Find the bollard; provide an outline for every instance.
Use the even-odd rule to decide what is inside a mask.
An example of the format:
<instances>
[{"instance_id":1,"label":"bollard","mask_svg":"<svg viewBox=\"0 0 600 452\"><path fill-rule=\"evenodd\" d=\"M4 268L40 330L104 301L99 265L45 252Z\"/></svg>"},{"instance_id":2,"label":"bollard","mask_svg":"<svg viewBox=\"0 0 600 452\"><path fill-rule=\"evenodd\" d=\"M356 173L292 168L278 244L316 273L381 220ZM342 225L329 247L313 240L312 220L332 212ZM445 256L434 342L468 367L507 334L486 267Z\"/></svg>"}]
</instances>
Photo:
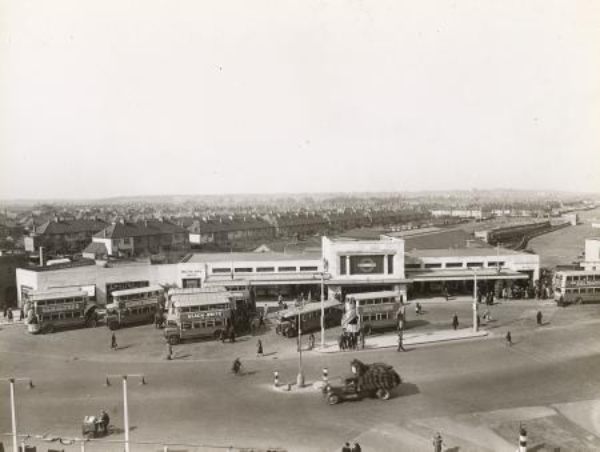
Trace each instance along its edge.
<instances>
[{"instance_id":1,"label":"bollard","mask_svg":"<svg viewBox=\"0 0 600 452\"><path fill-rule=\"evenodd\" d=\"M274 371L274 387L278 387L279 385L279 376L278 371Z\"/></svg>"},{"instance_id":2,"label":"bollard","mask_svg":"<svg viewBox=\"0 0 600 452\"><path fill-rule=\"evenodd\" d=\"M328 381L328 370L326 367L322 369L322 378L325 384L326 383L327 385Z\"/></svg>"},{"instance_id":3,"label":"bollard","mask_svg":"<svg viewBox=\"0 0 600 452\"><path fill-rule=\"evenodd\" d=\"M518 452L527 452L527 433L526 429L522 426L520 426L519 443L519 447Z\"/></svg>"}]
</instances>

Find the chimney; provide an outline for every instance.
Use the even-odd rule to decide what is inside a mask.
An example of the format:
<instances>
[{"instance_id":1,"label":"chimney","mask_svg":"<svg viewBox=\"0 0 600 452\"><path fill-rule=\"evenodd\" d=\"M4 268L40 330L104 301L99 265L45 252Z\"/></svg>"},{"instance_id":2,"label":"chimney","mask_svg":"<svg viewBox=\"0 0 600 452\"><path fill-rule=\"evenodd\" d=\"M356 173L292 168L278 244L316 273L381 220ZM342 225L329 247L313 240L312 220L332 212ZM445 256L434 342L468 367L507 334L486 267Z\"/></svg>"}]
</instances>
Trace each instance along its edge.
<instances>
[{"instance_id":1,"label":"chimney","mask_svg":"<svg viewBox=\"0 0 600 452\"><path fill-rule=\"evenodd\" d=\"M43 248L41 245L39 248L39 264L42 268L44 266L43 253Z\"/></svg>"}]
</instances>

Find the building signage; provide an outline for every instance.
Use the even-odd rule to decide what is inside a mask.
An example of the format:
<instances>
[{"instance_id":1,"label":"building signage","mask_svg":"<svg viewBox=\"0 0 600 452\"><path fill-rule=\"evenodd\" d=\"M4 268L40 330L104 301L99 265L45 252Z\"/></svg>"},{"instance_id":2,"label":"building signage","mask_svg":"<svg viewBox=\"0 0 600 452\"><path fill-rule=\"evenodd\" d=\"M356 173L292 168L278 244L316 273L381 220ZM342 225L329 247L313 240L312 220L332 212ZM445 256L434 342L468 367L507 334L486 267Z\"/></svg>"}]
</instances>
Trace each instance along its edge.
<instances>
[{"instance_id":1,"label":"building signage","mask_svg":"<svg viewBox=\"0 0 600 452\"><path fill-rule=\"evenodd\" d=\"M350 274L354 275L357 274L383 274L383 263L384 255L371 255L369 256L350 256Z\"/></svg>"}]
</instances>

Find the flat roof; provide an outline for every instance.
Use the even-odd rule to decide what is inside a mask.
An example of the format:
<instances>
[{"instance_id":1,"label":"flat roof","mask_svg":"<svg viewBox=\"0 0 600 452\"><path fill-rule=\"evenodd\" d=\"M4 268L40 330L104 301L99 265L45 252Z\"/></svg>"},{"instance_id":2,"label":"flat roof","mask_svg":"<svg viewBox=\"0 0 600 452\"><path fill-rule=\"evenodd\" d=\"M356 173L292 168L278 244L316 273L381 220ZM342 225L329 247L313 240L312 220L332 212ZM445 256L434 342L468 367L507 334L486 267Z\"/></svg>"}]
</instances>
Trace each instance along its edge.
<instances>
[{"instance_id":1,"label":"flat roof","mask_svg":"<svg viewBox=\"0 0 600 452\"><path fill-rule=\"evenodd\" d=\"M159 285L153 285L149 286L119 290L111 292L112 297L119 296L136 294L151 291L164 291L163 287Z\"/></svg>"},{"instance_id":2,"label":"flat roof","mask_svg":"<svg viewBox=\"0 0 600 452\"><path fill-rule=\"evenodd\" d=\"M321 261L321 252L316 252L294 253L295 254L272 252L237 252L235 253L195 253L185 262L192 263L202 263L225 262L229 263L244 262L257 262L280 261L317 260Z\"/></svg>"},{"instance_id":3,"label":"flat roof","mask_svg":"<svg viewBox=\"0 0 600 452\"><path fill-rule=\"evenodd\" d=\"M295 307L295 306L288 309L280 312L280 317L287 317L310 312L321 311L321 302L313 302L311 303L307 303L303 306L299 308ZM331 307L340 306L343 304L336 300L326 300L323 304L324 309Z\"/></svg>"},{"instance_id":4,"label":"flat roof","mask_svg":"<svg viewBox=\"0 0 600 452\"><path fill-rule=\"evenodd\" d=\"M484 248L474 247L468 248L435 249L415 249L407 250L405 254L415 257L471 257L469 256L478 257L487 256L491 257L524 254L529 254L527 253L521 253L511 250L503 248L498 249L496 248Z\"/></svg>"},{"instance_id":5,"label":"flat roof","mask_svg":"<svg viewBox=\"0 0 600 452\"><path fill-rule=\"evenodd\" d=\"M398 297L401 295L400 292L394 291L379 291L375 292L369 292L363 293L349 294L345 297L360 301L368 299L379 298Z\"/></svg>"}]
</instances>

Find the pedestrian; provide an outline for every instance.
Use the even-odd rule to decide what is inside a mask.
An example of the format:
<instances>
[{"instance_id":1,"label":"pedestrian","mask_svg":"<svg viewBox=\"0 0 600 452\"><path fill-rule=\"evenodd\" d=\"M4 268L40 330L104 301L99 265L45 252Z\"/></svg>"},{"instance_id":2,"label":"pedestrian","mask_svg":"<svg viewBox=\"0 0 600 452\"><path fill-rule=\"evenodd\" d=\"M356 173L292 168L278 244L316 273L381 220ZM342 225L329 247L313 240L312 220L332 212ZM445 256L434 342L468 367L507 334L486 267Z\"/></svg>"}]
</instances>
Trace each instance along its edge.
<instances>
[{"instance_id":1,"label":"pedestrian","mask_svg":"<svg viewBox=\"0 0 600 452\"><path fill-rule=\"evenodd\" d=\"M542 322L543 316L541 311L538 311L536 315L537 325L540 326L542 325Z\"/></svg>"},{"instance_id":2,"label":"pedestrian","mask_svg":"<svg viewBox=\"0 0 600 452\"><path fill-rule=\"evenodd\" d=\"M111 349L113 350L117 350L118 346L116 336L114 332L112 333L111 344Z\"/></svg>"},{"instance_id":3,"label":"pedestrian","mask_svg":"<svg viewBox=\"0 0 600 452\"><path fill-rule=\"evenodd\" d=\"M232 326L230 333L230 341L231 343L235 343L236 339L235 335L235 331L233 327Z\"/></svg>"},{"instance_id":4,"label":"pedestrian","mask_svg":"<svg viewBox=\"0 0 600 452\"><path fill-rule=\"evenodd\" d=\"M454 313L452 320L452 325L454 330L458 330L457 329L459 325L459 321L458 318L457 313Z\"/></svg>"},{"instance_id":5,"label":"pedestrian","mask_svg":"<svg viewBox=\"0 0 600 452\"><path fill-rule=\"evenodd\" d=\"M483 295L481 291L478 291L477 296L477 300L478 304L481 304L482 303Z\"/></svg>"},{"instance_id":6,"label":"pedestrian","mask_svg":"<svg viewBox=\"0 0 600 452\"><path fill-rule=\"evenodd\" d=\"M450 296L447 287L444 287L444 294L446 301L448 301Z\"/></svg>"},{"instance_id":7,"label":"pedestrian","mask_svg":"<svg viewBox=\"0 0 600 452\"><path fill-rule=\"evenodd\" d=\"M404 347L403 346L403 332L404 331L400 330L398 332L398 345L397 350L398 352L402 351L404 352L406 351Z\"/></svg>"},{"instance_id":8,"label":"pedestrian","mask_svg":"<svg viewBox=\"0 0 600 452\"><path fill-rule=\"evenodd\" d=\"M264 320L264 316L262 312L259 317L259 322L258 327L259 329L265 326Z\"/></svg>"},{"instance_id":9,"label":"pedestrian","mask_svg":"<svg viewBox=\"0 0 600 452\"><path fill-rule=\"evenodd\" d=\"M8 317L7 315L8 321L12 321L13 319L13 312L11 308L9 308L8 311Z\"/></svg>"},{"instance_id":10,"label":"pedestrian","mask_svg":"<svg viewBox=\"0 0 600 452\"><path fill-rule=\"evenodd\" d=\"M221 341L224 345L226 337L226 332L223 328L220 332L220 336L219 337Z\"/></svg>"},{"instance_id":11,"label":"pedestrian","mask_svg":"<svg viewBox=\"0 0 600 452\"><path fill-rule=\"evenodd\" d=\"M443 441L440 433L438 431L433 438L433 439L432 443L434 448L434 452L442 452Z\"/></svg>"},{"instance_id":12,"label":"pedestrian","mask_svg":"<svg viewBox=\"0 0 600 452\"><path fill-rule=\"evenodd\" d=\"M352 452L352 450L349 442L346 442L343 447L342 450L342 452Z\"/></svg>"},{"instance_id":13,"label":"pedestrian","mask_svg":"<svg viewBox=\"0 0 600 452\"><path fill-rule=\"evenodd\" d=\"M104 434L108 434L108 429L110 421L110 417L109 416L106 412L105 410L101 410L100 419L100 425L102 426L103 432Z\"/></svg>"},{"instance_id":14,"label":"pedestrian","mask_svg":"<svg viewBox=\"0 0 600 452\"><path fill-rule=\"evenodd\" d=\"M280 309L283 307L283 298L281 294L279 294L278 297L278 305Z\"/></svg>"},{"instance_id":15,"label":"pedestrian","mask_svg":"<svg viewBox=\"0 0 600 452\"><path fill-rule=\"evenodd\" d=\"M257 357L262 357L264 356L263 352L263 348L262 341L259 339L257 343Z\"/></svg>"},{"instance_id":16,"label":"pedestrian","mask_svg":"<svg viewBox=\"0 0 600 452\"><path fill-rule=\"evenodd\" d=\"M508 346L512 346L513 345L511 332L509 330L506 334L505 339L506 339L506 343Z\"/></svg>"},{"instance_id":17,"label":"pedestrian","mask_svg":"<svg viewBox=\"0 0 600 452\"><path fill-rule=\"evenodd\" d=\"M21 307L20 312L20 320L23 321L24 321L25 317L25 313L23 307Z\"/></svg>"},{"instance_id":18,"label":"pedestrian","mask_svg":"<svg viewBox=\"0 0 600 452\"><path fill-rule=\"evenodd\" d=\"M309 336L309 350L312 350L314 348L315 342L315 338L314 334L311 333Z\"/></svg>"},{"instance_id":19,"label":"pedestrian","mask_svg":"<svg viewBox=\"0 0 600 452\"><path fill-rule=\"evenodd\" d=\"M172 356L173 352L171 343L169 341L167 344L167 360L172 360Z\"/></svg>"},{"instance_id":20,"label":"pedestrian","mask_svg":"<svg viewBox=\"0 0 600 452\"><path fill-rule=\"evenodd\" d=\"M481 323L480 316L481 315L477 314L476 319L476 326L478 329Z\"/></svg>"},{"instance_id":21,"label":"pedestrian","mask_svg":"<svg viewBox=\"0 0 600 452\"><path fill-rule=\"evenodd\" d=\"M362 451L361 447L358 442L354 441L351 448L351 452L360 452Z\"/></svg>"},{"instance_id":22,"label":"pedestrian","mask_svg":"<svg viewBox=\"0 0 600 452\"><path fill-rule=\"evenodd\" d=\"M340 335L338 338L338 346L340 351L342 351L344 350L343 346L344 347L343 335Z\"/></svg>"}]
</instances>

